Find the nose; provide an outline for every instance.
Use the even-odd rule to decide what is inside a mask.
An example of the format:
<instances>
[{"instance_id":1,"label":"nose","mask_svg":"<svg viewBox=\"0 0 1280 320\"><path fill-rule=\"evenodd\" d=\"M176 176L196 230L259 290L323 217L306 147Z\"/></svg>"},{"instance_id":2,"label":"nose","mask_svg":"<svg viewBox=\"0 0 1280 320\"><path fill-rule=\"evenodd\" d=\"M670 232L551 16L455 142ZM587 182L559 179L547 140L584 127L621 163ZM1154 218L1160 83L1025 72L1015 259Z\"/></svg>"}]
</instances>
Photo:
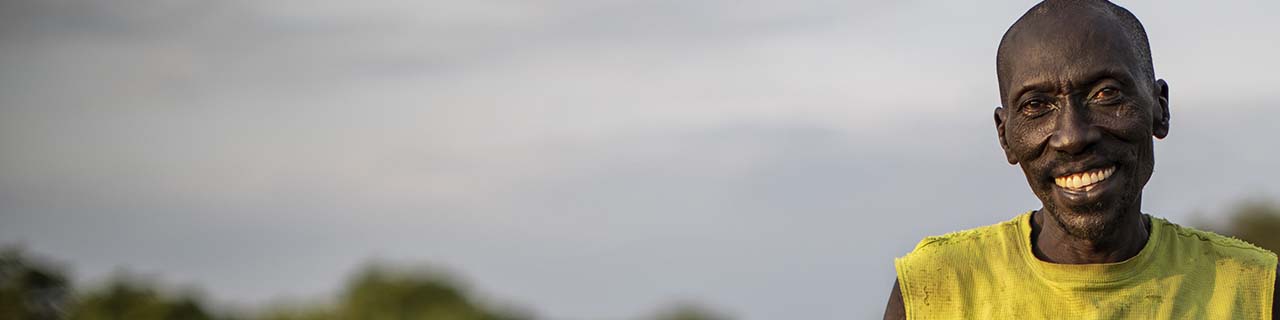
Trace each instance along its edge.
<instances>
[{"instance_id":1,"label":"nose","mask_svg":"<svg viewBox=\"0 0 1280 320\"><path fill-rule=\"evenodd\" d=\"M1048 146L1057 151L1069 154L1078 154L1086 150L1101 138L1101 132L1090 123L1087 112L1078 108L1078 104L1059 109L1062 111L1057 114L1055 130L1049 140Z\"/></svg>"}]
</instances>

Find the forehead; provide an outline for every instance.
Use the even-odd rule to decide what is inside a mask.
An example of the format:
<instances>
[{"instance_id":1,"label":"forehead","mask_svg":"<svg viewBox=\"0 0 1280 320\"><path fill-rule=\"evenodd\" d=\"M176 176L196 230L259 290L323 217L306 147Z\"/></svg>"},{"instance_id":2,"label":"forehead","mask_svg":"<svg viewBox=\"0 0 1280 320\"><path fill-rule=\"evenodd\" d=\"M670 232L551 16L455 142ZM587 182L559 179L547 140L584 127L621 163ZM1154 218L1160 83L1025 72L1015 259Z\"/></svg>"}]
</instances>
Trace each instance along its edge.
<instances>
[{"instance_id":1,"label":"forehead","mask_svg":"<svg viewBox=\"0 0 1280 320\"><path fill-rule=\"evenodd\" d=\"M1001 76L1002 91L1009 95L1016 95L1027 85L1051 85L1057 87L1070 87L1084 85L1098 78L1100 74L1124 77L1128 80L1137 79L1141 63L1127 30L1112 17L1087 12L1079 14L1058 14L1019 21L1001 49L1004 64Z\"/></svg>"}]
</instances>

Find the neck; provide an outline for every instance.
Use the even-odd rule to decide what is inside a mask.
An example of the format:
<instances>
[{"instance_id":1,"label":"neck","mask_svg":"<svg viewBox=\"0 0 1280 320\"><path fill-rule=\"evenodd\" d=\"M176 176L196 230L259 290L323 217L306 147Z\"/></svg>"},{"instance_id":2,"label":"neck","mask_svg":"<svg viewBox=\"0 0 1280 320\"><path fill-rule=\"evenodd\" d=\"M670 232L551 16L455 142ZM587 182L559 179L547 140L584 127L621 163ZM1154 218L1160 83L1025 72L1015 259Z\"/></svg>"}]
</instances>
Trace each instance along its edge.
<instances>
[{"instance_id":1,"label":"neck","mask_svg":"<svg viewBox=\"0 0 1280 320\"><path fill-rule=\"evenodd\" d=\"M1136 206L1121 213L1103 232L1103 237L1096 239L1088 239L1076 237L1068 233L1058 221L1048 216L1049 212L1042 210L1035 212L1032 218L1032 249L1037 258L1047 262L1067 264L1091 264L1121 262L1137 255L1146 244L1148 238L1149 222Z\"/></svg>"}]
</instances>

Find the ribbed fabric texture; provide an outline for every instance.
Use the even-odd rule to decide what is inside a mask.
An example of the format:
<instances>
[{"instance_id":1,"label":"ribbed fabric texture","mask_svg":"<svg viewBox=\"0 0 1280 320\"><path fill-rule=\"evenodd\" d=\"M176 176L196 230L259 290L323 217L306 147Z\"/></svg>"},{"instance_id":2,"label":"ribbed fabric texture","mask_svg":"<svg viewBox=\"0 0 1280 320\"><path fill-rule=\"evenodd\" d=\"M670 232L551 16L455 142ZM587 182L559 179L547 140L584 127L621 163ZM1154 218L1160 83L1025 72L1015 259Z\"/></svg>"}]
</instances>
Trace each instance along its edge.
<instances>
[{"instance_id":1,"label":"ribbed fabric texture","mask_svg":"<svg viewBox=\"0 0 1280 320\"><path fill-rule=\"evenodd\" d=\"M1029 212L1004 223L923 239L911 253L894 260L907 319L1271 319L1277 258L1275 254L1239 240L1181 226L1151 216L1150 238L1139 254L1123 262L1103 264L1058 264L1041 261L1031 251L1031 216Z\"/></svg>"}]
</instances>

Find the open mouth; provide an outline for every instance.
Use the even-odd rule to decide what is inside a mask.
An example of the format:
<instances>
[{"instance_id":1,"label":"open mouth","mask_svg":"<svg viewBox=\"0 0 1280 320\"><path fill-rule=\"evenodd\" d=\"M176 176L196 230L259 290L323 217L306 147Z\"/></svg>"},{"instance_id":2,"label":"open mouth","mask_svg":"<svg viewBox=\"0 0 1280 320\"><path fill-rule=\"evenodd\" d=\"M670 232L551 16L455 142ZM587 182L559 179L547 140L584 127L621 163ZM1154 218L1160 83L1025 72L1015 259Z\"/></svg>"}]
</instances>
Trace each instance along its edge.
<instances>
[{"instance_id":1,"label":"open mouth","mask_svg":"<svg viewBox=\"0 0 1280 320\"><path fill-rule=\"evenodd\" d=\"M1054 179L1056 185L1064 189L1072 191L1090 191L1100 183L1108 178L1116 171L1114 165L1109 167L1094 169L1082 172L1073 173L1058 177Z\"/></svg>"}]
</instances>

